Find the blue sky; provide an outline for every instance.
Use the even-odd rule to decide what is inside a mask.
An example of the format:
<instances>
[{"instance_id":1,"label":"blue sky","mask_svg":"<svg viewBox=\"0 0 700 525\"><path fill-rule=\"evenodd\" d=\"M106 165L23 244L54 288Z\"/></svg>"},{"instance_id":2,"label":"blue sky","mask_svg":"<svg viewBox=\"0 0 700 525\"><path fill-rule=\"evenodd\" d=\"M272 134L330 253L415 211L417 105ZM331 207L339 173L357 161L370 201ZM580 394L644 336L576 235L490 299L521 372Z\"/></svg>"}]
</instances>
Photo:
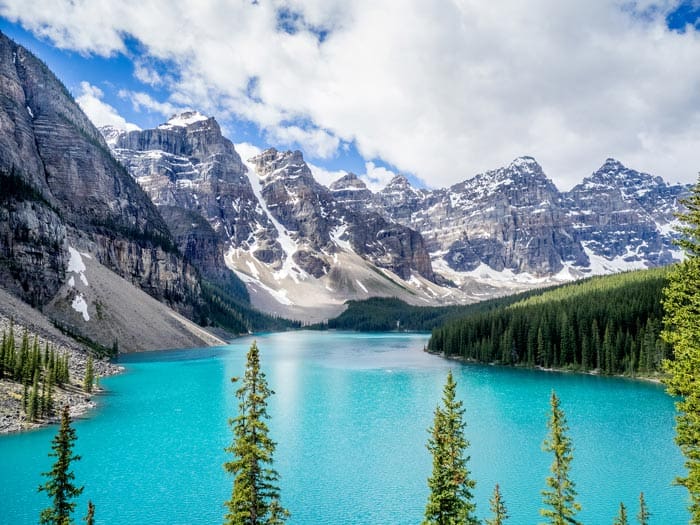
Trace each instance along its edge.
<instances>
[{"instance_id":1,"label":"blue sky","mask_svg":"<svg viewBox=\"0 0 700 525\"><path fill-rule=\"evenodd\" d=\"M693 181L700 166L696 145L700 139L700 64L699 1L603 1L587 6L551 0L539 0L525 9L513 0L497 8L458 5L448 0L401 2L398 10L389 2L318 0L273 0L254 6L247 2L230 2L225 13L188 0L124 2L123 10L104 2L64 2L7 0L0 5L0 30L42 58L79 101L89 100L99 109L110 108L125 121L146 129L164 122L173 110L190 108L214 115L232 142L303 150L308 161L326 171L352 170L376 185L385 184L395 172L405 174L418 186L442 187L505 164L519 155L533 155L561 188L566 189L598 167L608 155L618 158L631 167L661 175L670 181ZM326 183L338 173L319 173Z\"/></svg>"}]
</instances>

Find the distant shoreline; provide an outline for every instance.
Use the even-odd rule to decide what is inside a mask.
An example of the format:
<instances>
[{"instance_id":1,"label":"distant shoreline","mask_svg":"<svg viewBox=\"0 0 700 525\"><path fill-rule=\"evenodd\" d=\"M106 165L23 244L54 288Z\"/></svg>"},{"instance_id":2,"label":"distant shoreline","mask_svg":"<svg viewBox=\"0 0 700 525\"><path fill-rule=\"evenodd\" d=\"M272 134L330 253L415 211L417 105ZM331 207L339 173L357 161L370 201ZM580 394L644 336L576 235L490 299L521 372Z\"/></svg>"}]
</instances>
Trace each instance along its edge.
<instances>
[{"instance_id":1,"label":"distant shoreline","mask_svg":"<svg viewBox=\"0 0 700 525\"><path fill-rule=\"evenodd\" d=\"M472 359L468 359L457 355L446 355L443 353L429 351L426 347L424 351L429 354L446 359L468 364L476 364L486 366L493 366L507 368L545 372L569 373L610 378L620 378L651 383L661 385L663 384L663 376L659 374L655 376L633 376L622 374L603 374L597 369L586 371L569 368L547 367L537 366L531 367L523 364L509 365L496 362L486 363Z\"/></svg>"}]
</instances>

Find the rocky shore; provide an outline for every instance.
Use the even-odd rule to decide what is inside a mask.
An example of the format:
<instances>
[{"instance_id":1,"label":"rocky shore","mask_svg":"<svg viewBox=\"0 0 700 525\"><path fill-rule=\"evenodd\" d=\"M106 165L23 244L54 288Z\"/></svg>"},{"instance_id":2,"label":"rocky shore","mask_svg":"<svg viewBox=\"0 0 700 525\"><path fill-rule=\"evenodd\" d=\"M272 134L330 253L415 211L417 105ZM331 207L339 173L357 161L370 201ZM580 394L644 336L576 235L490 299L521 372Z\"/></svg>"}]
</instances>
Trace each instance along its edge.
<instances>
[{"instance_id":1,"label":"rocky shore","mask_svg":"<svg viewBox=\"0 0 700 525\"><path fill-rule=\"evenodd\" d=\"M32 344L35 335L42 350L47 342L59 354L69 356L68 364L70 381L62 387L55 387L53 393L54 414L33 422L28 419L22 407L23 385L10 379L0 379L0 434L15 432L32 429L58 421L59 408L67 403L73 417L83 414L95 406L94 395L100 391L99 387L92 393L85 393L82 386L89 354L88 349L66 336L53 326L47 318L15 297L0 289L0 338L3 332L9 333L9 327L12 322L16 345L19 349L25 328ZM104 359L93 358L94 377L99 378L119 373L123 368Z\"/></svg>"}]
</instances>

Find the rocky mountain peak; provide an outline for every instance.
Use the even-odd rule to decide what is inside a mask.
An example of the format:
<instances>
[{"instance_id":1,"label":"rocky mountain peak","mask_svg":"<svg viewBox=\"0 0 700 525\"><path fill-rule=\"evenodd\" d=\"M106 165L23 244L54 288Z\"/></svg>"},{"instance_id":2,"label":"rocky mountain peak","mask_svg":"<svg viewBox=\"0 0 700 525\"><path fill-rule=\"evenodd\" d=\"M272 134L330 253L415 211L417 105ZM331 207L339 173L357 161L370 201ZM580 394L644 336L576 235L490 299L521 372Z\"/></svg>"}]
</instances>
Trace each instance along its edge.
<instances>
[{"instance_id":1,"label":"rocky mountain peak","mask_svg":"<svg viewBox=\"0 0 700 525\"><path fill-rule=\"evenodd\" d=\"M407 192L413 192L414 190L409 180L404 176L400 174L396 174L392 179L382 190L382 193Z\"/></svg>"},{"instance_id":2,"label":"rocky mountain peak","mask_svg":"<svg viewBox=\"0 0 700 525\"><path fill-rule=\"evenodd\" d=\"M660 191L664 192L668 190L669 186L662 178L628 168L616 159L608 158L602 166L589 177L584 178L583 182L573 189L572 193L594 189L601 191L620 191L624 199L639 199L650 193L654 193Z\"/></svg>"},{"instance_id":3,"label":"rocky mountain peak","mask_svg":"<svg viewBox=\"0 0 700 525\"><path fill-rule=\"evenodd\" d=\"M367 188L366 184L355 174L351 172L349 172L332 183L329 187L332 192L347 190L366 190Z\"/></svg>"},{"instance_id":4,"label":"rocky mountain peak","mask_svg":"<svg viewBox=\"0 0 700 525\"><path fill-rule=\"evenodd\" d=\"M206 116L196 111L185 111L185 112L171 116L167 122L158 126L158 129L186 128L195 125L202 126L202 123L215 119Z\"/></svg>"},{"instance_id":5,"label":"rocky mountain peak","mask_svg":"<svg viewBox=\"0 0 700 525\"><path fill-rule=\"evenodd\" d=\"M310 170L304 160L302 152L298 151L299 150L282 152L274 148L268 148L260 154L248 159L248 162L254 165L256 173L263 179L273 175L286 178L304 175L312 178Z\"/></svg>"},{"instance_id":6,"label":"rocky mountain peak","mask_svg":"<svg viewBox=\"0 0 700 525\"><path fill-rule=\"evenodd\" d=\"M518 171L522 173L530 173L539 174L543 173L542 167L539 164L533 157L529 156L522 156L513 160L508 167L509 170Z\"/></svg>"}]
</instances>

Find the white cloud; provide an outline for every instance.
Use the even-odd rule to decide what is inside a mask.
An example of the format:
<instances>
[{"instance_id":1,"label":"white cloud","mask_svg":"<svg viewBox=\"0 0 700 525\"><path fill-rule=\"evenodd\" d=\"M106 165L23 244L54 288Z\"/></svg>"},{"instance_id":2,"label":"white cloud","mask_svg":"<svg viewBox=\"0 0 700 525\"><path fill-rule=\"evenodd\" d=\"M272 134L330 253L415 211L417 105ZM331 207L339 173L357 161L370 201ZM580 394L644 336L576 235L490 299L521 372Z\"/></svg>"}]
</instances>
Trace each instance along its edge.
<instances>
[{"instance_id":1,"label":"white cloud","mask_svg":"<svg viewBox=\"0 0 700 525\"><path fill-rule=\"evenodd\" d=\"M162 102L155 100L150 94L143 92L136 92L125 90L120 90L118 96L123 99L130 100L135 111L144 111L157 113L166 117L170 117L175 114L179 114L189 108L187 108L175 105L169 102Z\"/></svg>"},{"instance_id":2,"label":"white cloud","mask_svg":"<svg viewBox=\"0 0 700 525\"><path fill-rule=\"evenodd\" d=\"M0 4L0 13L64 48L105 55L125 52L124 38L131 36L141 42L135 61L173 64L167 78L136 69L141 80L164 83L170 94L167 103L177 107L195 107L222 120L236 115L259 124L272 141L300 143L312 156L329 157L340 144L354 141L365 159L380 158L423 179L430 186L445 186L527 154L535 156L554 180L564 189L599 166L608 155L628 160L632 167L652 171L669 179L694 181L700 162L700 33L690 29L683 34L668 31L664 17L679 0L601 0L594 2L564 2L553 0L481 2L474 0L354 0L272 0L260 2L201 3L195 0L125 0L121 2L95 2L63 0L6 0ZM283 7L300 13L290 34L278 29L277 10Z\"/></svg>"},{"instance_id":3,"label":"white cloud","mask_svg":"<svg viewBox=\"0 0 700 525\"><path fill-rule=\"evenodd\" d=\"M365 162L365 174L359 176L360 179L363 180L369 189L376 192L384 188L396 175L394 172L383 167L374 165L374 162Z\"/></svg>"},{"instance_id":4,"label":"white cloud","mask_svg":"<svg viewBox=\"0 0 700 525\"><path fill-rule=\"evenodd\" d=\"M344 170L328 170L320 166L314 164L307 161L307 163L315 179L326 187L330 186L333 182L346 175L348 172Z\"/></svg>"},{"instance_id":5,"label":"white cloud","mask_svg":"<svg viewBox=\"0 0 700 525\"><path fill-rule=\"evenodd\" d=\"M321 129L306 130L296 126L289 126L285 127L276 127L269 130L268 134L274 142L284 146L291 146L298 143L310 157L325 159L330 157L337 152L339 144L339 139L326 131Z\"/></svg>"},{"instance_id":6,"label":"white cloud","mask_svg":"<svg viewBox=\"0 0 700 525\"><path fill-rule=\"evenodd\" d=\"M81 90L81 94L76 97L76 101L94 125L98 127L110 125L122 130L132 131L140 129L137 125L128 122L119 114L115 108L103 101L104 94L101 89L85 81L80 84Z\"/></svg>"},{"instance_id":7,"label":"white cloud","mask_svg":"<svg viewBox=\"0 0 700 525\"><path fill-rule=\"evenodd\" d=\"M248 143L237 143L233 145L235 149L243 161L245 162L254 157L262 153L262 149L252 144Z\"/></svg>"}]
</instances>

